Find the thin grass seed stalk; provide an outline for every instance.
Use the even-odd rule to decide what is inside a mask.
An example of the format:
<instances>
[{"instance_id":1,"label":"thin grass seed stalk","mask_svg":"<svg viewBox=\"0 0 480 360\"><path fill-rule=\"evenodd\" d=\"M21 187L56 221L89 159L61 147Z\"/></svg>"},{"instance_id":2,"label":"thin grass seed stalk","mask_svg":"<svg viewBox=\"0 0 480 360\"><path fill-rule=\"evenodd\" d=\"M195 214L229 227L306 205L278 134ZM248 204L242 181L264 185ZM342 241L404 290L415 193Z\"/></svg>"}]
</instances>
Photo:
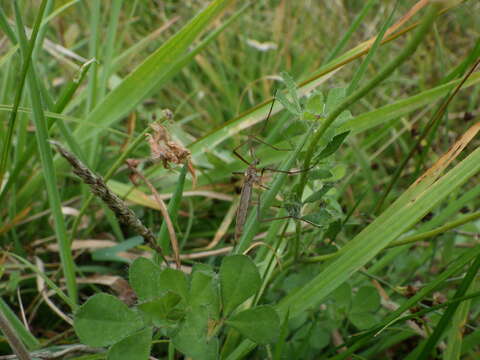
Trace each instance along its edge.
<instances>
[{"instance_id":1,"label":"thin grass seed stalk","mask_svg":"<svg viewBox=\"0 0 480 360\"><path fill-rule=\"evenodd\" d=\"M75 174L83 180L89 186L93 193L103 201L114 213L117 218L123 223L131 228L149 242L152 247L157 251L166 263L168 263L161 248L157 245L155 235L142 222L135 214L125 203L125 202L110 190L105 183L102 177L95 174L74 155L59 143L54 141L49 141L55 146L57 150L71 165Z\"/></svg>"}]
</instances>

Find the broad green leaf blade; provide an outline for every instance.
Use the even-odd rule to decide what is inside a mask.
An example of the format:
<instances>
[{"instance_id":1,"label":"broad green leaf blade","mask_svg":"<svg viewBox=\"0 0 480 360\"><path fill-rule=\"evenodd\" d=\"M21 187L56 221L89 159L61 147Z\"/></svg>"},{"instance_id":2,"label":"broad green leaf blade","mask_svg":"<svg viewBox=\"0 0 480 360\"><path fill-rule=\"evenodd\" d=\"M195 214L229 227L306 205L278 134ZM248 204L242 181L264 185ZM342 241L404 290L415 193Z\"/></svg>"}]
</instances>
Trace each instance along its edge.
<instances>
[{"instance_id":1,"label":"broad green leaf blade","mask_svg":"<svg viewBox=\"0 0 480 360\"><path fill-rule=\"evenodd\" d=\"M320 190L316 191L303 201L304 203L315 202L319 200L332 188L334 184L332 183L325 183Z\"/></svg>"},{"instance_id":2,"label":"broad green leaf blade","mask_svg":"<svg viewBox=\"0 0 480 360\"><path fill-rule=\"evenodd\" d=\"M214 338L208 339L208 317L202 308L196 308L188 313L186 318L180 327L179 331L171 338L176 349L194 360L214 360L218 358L219 350L218 338Z\"/></svg>"},{"instance_id":3,"label":"broad green leaf blade","mask_svg":"<svg viewBox=\"0 0 480 360\"><path fill-rule=\"evenodd\" d=\"M320 117L324 117L325 115L325 100L322 92L318 91L315 91L308 99L307 103L306 104L306 111L307 111Z\"/></svg>"},{"instance_id":4,"label":"broad green leaf blade","mask_svg":"<svg viewBox=\"0 0 480 360\"><path fill-rule=\"evenodd\" d=\"M315 170L310 170L308 173L308 177L313 180L326 179L332 177L333 175L329 169L313 169Z\"/></svg>"},{"instance_id":5,"label":"broad green leaf blade","mask_svg":"<svg viewBox=\"0 0 480 360\"><path fill-rule=\"evenodd\" d=\"M348 318L352 323L355 326L359 329L367 329L373 326L377 323L377 319L375 318L374 313L379 308L380 304L380 297L377 291L374 287L370 286L364 286L359 289L353 300L352 308L348 315Z\"/></svg>"},{"instance_id":6,"label":"broad green leaf blade","mask_svg":"<svg viewBox=\"0 0 480 360\"><path fill-rule=\"evenodd\" d=\"M301 112L294 103L291 102L283 92L278 92L276 95L276 99L280 102L287 111L296 116L300 116Z\"/></svg>"},{"instance_id":7,"label":"broad green leaf blade","mask_svg":"<svg viewBox=\"0 0 480 360\"><path fill-rule=\"evenodd\" d=\"M286 72L282 72L281 75L286 86L288 94L292 101L295 109L294 114L298 114L297 115L301 114L302 110L297 92L297 86L295 83L294 79Z\"/></svg>"},{"instance_id":8,"label":"broad green leaf blade","mask_svg":"<svg viewBox=\"0 0 480 360\"><path fill-rule=\"evenodd\" d=\"M141 311L145 313L155 326L160 327L164 326L171 321L178 321L183 317L184 313L181 309L177 308L177 306L180 302L182 298L178 294L168 291L163 295L159 298L137 305Z\"/></svg>"},{"instance_id":9,"label":"broad green leaf blade","mask_svg":"<svg viewBox=\"0 0 480 360\"><path fill-rule=\"evenodd\" d=\"M232 0L215 0L204 10L200 13L151 55L131 73L110 93L106 96L103 100L88 116L86 121L106 126L110 125L124 116L160 85L155 79L164 79L161 75L169 71L189 48L197 37L209 26L216 16L232 2ZM92 128L86 125L80 125L75 132L75 136L82 141L97 136L99 132L99 128Z\"/></svg>"},{"instance_id":10,"label":"broad green leaf blade","mask_svg":"<svg viewBox=\"0 0 480 360\"><path fill-rule=\"evenodd\" d=\"M152 327L148 327L132 335L131 335L117 343L114 344L110 349L107 356L107 360L149 360L152 336L153 331Z\"/></svg>"},{"instance_id":11,"label":"broad green leaf blade","mask_svg":"<svg viewBox=\"0 0 480 360\"><path fill-rule=\"evenodd\" d=\"M329 114L334 109L345 99L346 95L346 89L344 88L333 88L328 92L325 107L325 114Z\"/></svg>"},{"instance_id":12,"label":"broad green leaf blade","mask_svg":"<svg viewBox=\"0 0 480 360\"><path fill-rule=\"evenodd\" d=\"M202 270L194 270L191 281L188 304L192 307L205 307L209 316L214 319L218 319L220 314L220 300L218 282L213 272L209 272Z\"/></svg>"},{"instance_id":13,"label":"broad green leaf blade","mask_svg":"<svg viewBox=\"0 0 480 360\"><path fill-rule=\"evenodd\" d=\"M380 297L377 291L374 287L370 286L365 286L360 288L354 298L351 311L360 313L361 312L372 312L377 310L380 305Z\"/></svg>"},{"instance_id":14,"label":"broad green leaf blade","mask_svg":"<svg viewBox=\"0 0 480 360\"><path fill-rule=\"evenodd\" d=\"M116 297L103 293L99 293L88 299L86 303L80 306L74 317L74 328L76 333L82 342L87 345L96 347L112 345L133 333L143 327L143 321L138 313L130 309Z\"/></svg>"},{"instance_id":15,"label":"broad green leaf blade","mask_svg":"<svg viewBox=\"0 0 480 360\"><path fill-rule=\"evenodd\" d=\"M181 296L182 299L185 300L188 298L188 282L185 273L179 270L168 268L162 271L160 275L160 280L159 280L162 291L171 291Z\"/></svg>"},{"instance_id":16,"label":"broad green leaf blade","mask_svg":"<svg viewBox=\"0 0 480 360\"><path fill-rule=\"evenodd\" d=\"M172 291L182 297L182 299L186 300L188 295L188 283L185 274L180 271L168 268L163 270L151 261L145 258L138 258L131 264L129 272L129 280L130 284L135 291L140 300L151 300L161 296L168 291Z\"/></svg>"},{"instance_id":17,"label":"broad green leaf blade","mask_svg":"<svg viewBox=\"0 0 480 360\"><path fill-rule=\"evenodd\" d=\"M227 320L226 324L234 328L244 336L259 344L266 344L276 342L279 336L280 324L280 320L278 315L274 308L270 306L259 306L254 308L248 309L237 314Z\"/></svg>"},{"instance_id":18,"label":"broad green leaf blade","mask_svg":"<svg viewBox=\"0 0 480 360\"><path fill-rule=\"evenodd\" d=\"M374 315L372 313L368 312L355 312L350 314L349 313L348 318L353 325L357 328L361 330L368 329L372 327L378 322Z\"/></svg>"},{"instance_id":19,"label":"broad green leaf blade","mask_svg":"<svg viewBox=\"0 0 480 360\"><path fill-rule=\"evenodd\" d=\"M313 225L318 226L325 226L329 224L333 221L332 216L329 212L324 209L321 209L317 212L313 213L302 216L301 219L310 223Z\"/></svg>"},{"instance_id":20,"label":"broad green leaf blade","mask_svg":"<svg viewBox=\"0 0 480 360\"><path fill-rule=\"evenodd\" d=\"M328 144L315 159L317 161L323 159L332 155L339 149L341 145L349 134L349 130L339 134L333 137L333 138Z\"/></svg>"},{"instance_id":21,"label":"broad green leaf blade","mask_svg":"<svg viewBox=\"0 0 480 360\"><path fill-rule=\"evenodd\" d=\"M146 301L161 296L162 292L160 282L161 269L151 261L145 258L137 258L131 265L129 271L129 282L139 299L139 300Z\"/></svg>"},{"instance_id":22,"label":"broad green leaf blade","mask_svg":"<svg viewBox=\"0 0 480 360\"><path fill-rule=\"evenodd\" d=\"M350 285L346 282L345 282L332 292L332 294L328 297L330 298L334 301L335 307L343 310L344 311L348 310L350 308L352 300L352 290Z\"/></svg>"},{"instance_id":23,"label":"broad green leaf blade","mask_svg":"<svg viewBox=\"0 0 480 360\"><path fill-rule=\"evenodd\" d=\"M250 258L244 255L232 255L224 258L219 272L223 307L223 311L224 315L227 315L246 300L256 293L260 288L261 284L261 280L259 272L256 266Z\"/></svg>"}]
</instances>

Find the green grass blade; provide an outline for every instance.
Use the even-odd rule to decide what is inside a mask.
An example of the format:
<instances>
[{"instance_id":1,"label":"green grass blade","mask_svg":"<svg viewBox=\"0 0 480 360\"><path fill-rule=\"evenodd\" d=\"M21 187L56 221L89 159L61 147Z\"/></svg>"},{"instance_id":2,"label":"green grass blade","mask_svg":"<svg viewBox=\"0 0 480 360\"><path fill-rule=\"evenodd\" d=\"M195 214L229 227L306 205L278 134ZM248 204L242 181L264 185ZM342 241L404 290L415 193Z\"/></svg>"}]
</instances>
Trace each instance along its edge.
<instances>
[{"instance_id":1,"label":"green grass blade","mask_svg":"<svg viewBox=\"0 0 480 360\"><path fill-rule=\"evenodd\" d=\"M47 4L47 0L43 0L38 11L37 16L30 40L30 44L26 43L24 52L22 70L21 70L19 83L17 87L13 106L8 123L7 134L5 138L0 156L0 185L2 184L4 175L5 175L10 148L12 147L12 139L16 121L18 109L20 104L27 75L31 60L31 57L34 49L42 18ZM9 28L9 26L6 22L5 16L1 7L0 10L0 18L3 19L0 23ZM12 3L18 6L16 2ZM6 31L8 36L9 31Z\"/></svg>"},{"instance_id":2,"label":"green grass blade","mask_svg":"<svg viewBox=\"0 0 480 360\"><path fill-rule=\"evenodd\" d=\"M329 55L325 63L328 63L335 59L339 53L344 47L347 42L349 41L353 34L358 28L362 23L363 20L374 4L375 4L376 0L368 0L364 5L362 9L353 21L351 25L340 41L339 41L335 47Z\"/></svg>"},{"instance_id":3,"label":"green grass blade","mask_svg":"<svg viewBox=\"0 0 480 360\"><path fill-rule=\"evenodd\" d=\"M54 291L57 296L61 299L69 306L73 312L77 307L76 303L73 302L70 297L65 294L47 275L36 266L31 263L27 260L20 256L16 254L8 252L5 252L6 255L13 257L31 270L43 279L48 286Z\"/></svg>"},{"instance_id":4,"label":"green grass blade","mask_svg":"<svg viewBox=\"0 0 480 360\"><path fill-rule=\"evenodd\" d=\"M43 109L34 68L32 66L28 72L28 83L33 113L33 117L36 128L36 136L38 149L40 156L47 193L54 221L55 233L59 244L61 261L64 275L66 280L68 292L72 302L76 303L77 299L77 292L74 263L67 235L63 216L61 208L61 202L57 187L56 177L52 154L50 146L47 141L48 137L47 123ZM23 25L18 7L15 2L16 17L20 46L26 63L26 57L31 56ZM42 22L39 19L38 23Z\"/></svg>"},{"instance_id":5,"label":"green grass blade","mask_svg":"<svg viewBox=\"0 0 480 360\"><path fill-rule=\"evenodd\" d=\"M15 330L16 334L18 335L29 350L34 350L40 347L40 342L32 334L23 324L1 297L0 299L0 312L6 317L10 324Z\"/></svg>"},{"instance_id":6,"label":"green grass blade","mask_svg":"<svg viewBox=\"0 0 480 360\"><path fill-rule=\"evenodd\" d=\"M110 93L95 108L88 116L86 120L90 122L97 123L105 126L109 126L120 119L130 111L155 89L160 85L159 81L152 81L152 79L157 79L174 67L179 58L186 52L193 42L207 27L224 8L232 2L232 0L215 0L203 11L195 17L185 26L151 55L131 73ZM99 129L91 129L90 127L81 125L75 132L75 136L82 141L95 137L100 133Z\"/></svg>"},{"instance_id":7,"label":"green grass blade","mask_svg":"<svg viewBox=\"0 0 480 360\"><path fill-rule=\"evenodd\" d=\"M451 192L477 173L480 169L480 149L477 149L453 169L443 177L432 184L433 179L429 178L411 187L394 203L372 223L345 246L342 250L342 255L328 266L314 279L295 293L286 297L279 306L282 311L290 310L293 317L309 307L317 303L347 279L357 270L369 261L392 241L406 231L425 215L432 208L448 196Z\"/></svg>"},{"instance_id":8,"label":"green grass blade","mask_svg":"<svg viewBox=\"0 0 480 360\"><path fill-rule=\"evenodd\" d=\"M444 353L444 360L453 360L460 359L462 354L462 348L464 337L465 325L468 321L469 315L470 309L471 311L472 300L467 300L460 304L452 320L451 328L449 329L447 337L447 347ZM474 290L478 290L478 286L480 282L477 278L477 281L473 283L470 289L474 291Z\"/></svg>"},{"instance_id":9,"label":"green grass blade","mask_svg":"<svg viewBox=\"0 0 480 360\"><path fill-rule=\"evenodd\" d=\"M429 104L445 95L452 89L460 83L461 79L429 89L413 96L362 114L355 117L347 121L338 128L338 132L342 132L351 130L354 135L365 131L385 123L390 120L399 118L413 111ZM466 81L462 88L472 87L480 82L480 72L476 72Z\"/></svg>"},{"instance_id":10,"label":"green grass blade","mask_svg":"<svg viewBox=\"0 0 480 360\"><path fill-rule=\"evenodd\" d=\"M9 39L12 44L16 44L17 43L17 39L15 33L9 24L2 7L0 5L0 28L3 32Z\"/></svg>"},{"instance_id":11,"label":"green grass blade","mask_svg":"<svg viewBox=\"0 0 480 360\"><path fill-rule=\"evenodd\" d=\"M112 60L114 55L115 47L115 41L118 30L118 25L120 13L121 8L123 4L123 0L118 0L111 3L111 6L109 18L109 22L107 30L107 36L104 46L103 44L104 52L101 59L102 66L98 93L99 99L103 99L107 91L108 80L112 71Z\"/></svg>"},{"instance_id":12,"label":"green grass blade","mask_svg":"<svg viewBox=\"0 0 480 360\"><path fill-rule=\"evenodd\" d=\"M422 360L428 359L446 328L450 326L452 319L460 303L456 302L448 306L440 320L435 328L434 332L429 337L417 359ZM470 267L458 288L453 298L453 300L463 297L465 295L471 284L474 280L480 268L480 256L478 256Z\"/></svg>"},{"instance_id":13,"label":"green grass blade","mask_svg":"<svg viewBox=\"0 0 480 360\"><path fill-rule=\"evenodd\" d=\"M352 93L357 87L360 81L366 72L367 68L380 46L384 36L390 25L393 19L393 15L394 15L400 1L397 0L393 9L390 15L383 25L366 57L357 70L354 75L348 87L347 92L348 95Z\"/></svg>"}]
</instances>

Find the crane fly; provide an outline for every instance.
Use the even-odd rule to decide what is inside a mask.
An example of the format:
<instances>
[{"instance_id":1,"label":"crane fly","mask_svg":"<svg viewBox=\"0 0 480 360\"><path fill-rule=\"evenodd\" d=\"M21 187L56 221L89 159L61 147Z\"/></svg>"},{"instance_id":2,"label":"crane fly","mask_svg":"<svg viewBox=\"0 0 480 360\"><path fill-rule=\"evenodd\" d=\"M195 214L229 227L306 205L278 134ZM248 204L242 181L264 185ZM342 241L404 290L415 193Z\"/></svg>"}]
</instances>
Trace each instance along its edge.
<instances>
[{"instance_id":1,"label":"crane fly","mask_svg":"<svg viewBox=\"0 0 480 360\"><path fill-rule=\"evenodd\" d=\"M250 205L253 187L256 184L261 186L260 178L262 177L257 174L258 169L256 167L260 161L254 160L247 168L243 174L244 176L244 182L241 190L240 197L239 205L237 209L236 216L235 237L235 241L238 241L243 231L244 223L245 225L248 209Z\"/></svg>"},{"instance_id":2,"label":"crane fly","mask_svg":"<svg viewBox=\"0 0 480 360\"><path fill-rule=\"evenodd\" d=\"M248 165L247 169L243 172L234 172L234 174L244 175L244 179L240 195L239 203L236 214L235 235L235 241L238 243L243 231L251 201L254 184L268 190L268 187L264 186L261 181L264 171L269 171L290 174L294 174L310 170L313 166L307 169L292 171L288 171L265 167L260 169L258 167L260 161L255 156L253 148L250 146L250 155L253 160L250 162L245 159L238 151L244 145L251 143L251 139L268 146L277 151L290 151L290 149L281 149L266 142L256 136L251 134L247 136L249 139L239 145L233 150L233 154L244 163ZM275 95L274 97L265 121L264 129L271 115L275 101ZM268 219L272 221L277 219Z\"/></svg>"}]
</instances>

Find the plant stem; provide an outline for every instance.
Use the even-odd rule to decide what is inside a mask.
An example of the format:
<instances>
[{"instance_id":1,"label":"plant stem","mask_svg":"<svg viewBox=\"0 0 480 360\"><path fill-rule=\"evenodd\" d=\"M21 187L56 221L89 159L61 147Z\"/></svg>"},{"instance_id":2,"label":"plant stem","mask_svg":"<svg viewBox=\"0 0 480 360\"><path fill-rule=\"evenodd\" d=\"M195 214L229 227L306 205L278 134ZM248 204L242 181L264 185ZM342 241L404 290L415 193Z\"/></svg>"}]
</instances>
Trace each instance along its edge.
<instances>
[{"instance_id":1,"label":"plant stem","mask_svg":"<svg viewBox=\"0 0 480 360\"><path fill-rule=\"evenodd\" d=\"M25 346L17 335L5 316L0 311L0 328L7 340L12 349L17 356L19 360L32 360Z\"/></svg>"}]
</instances>

